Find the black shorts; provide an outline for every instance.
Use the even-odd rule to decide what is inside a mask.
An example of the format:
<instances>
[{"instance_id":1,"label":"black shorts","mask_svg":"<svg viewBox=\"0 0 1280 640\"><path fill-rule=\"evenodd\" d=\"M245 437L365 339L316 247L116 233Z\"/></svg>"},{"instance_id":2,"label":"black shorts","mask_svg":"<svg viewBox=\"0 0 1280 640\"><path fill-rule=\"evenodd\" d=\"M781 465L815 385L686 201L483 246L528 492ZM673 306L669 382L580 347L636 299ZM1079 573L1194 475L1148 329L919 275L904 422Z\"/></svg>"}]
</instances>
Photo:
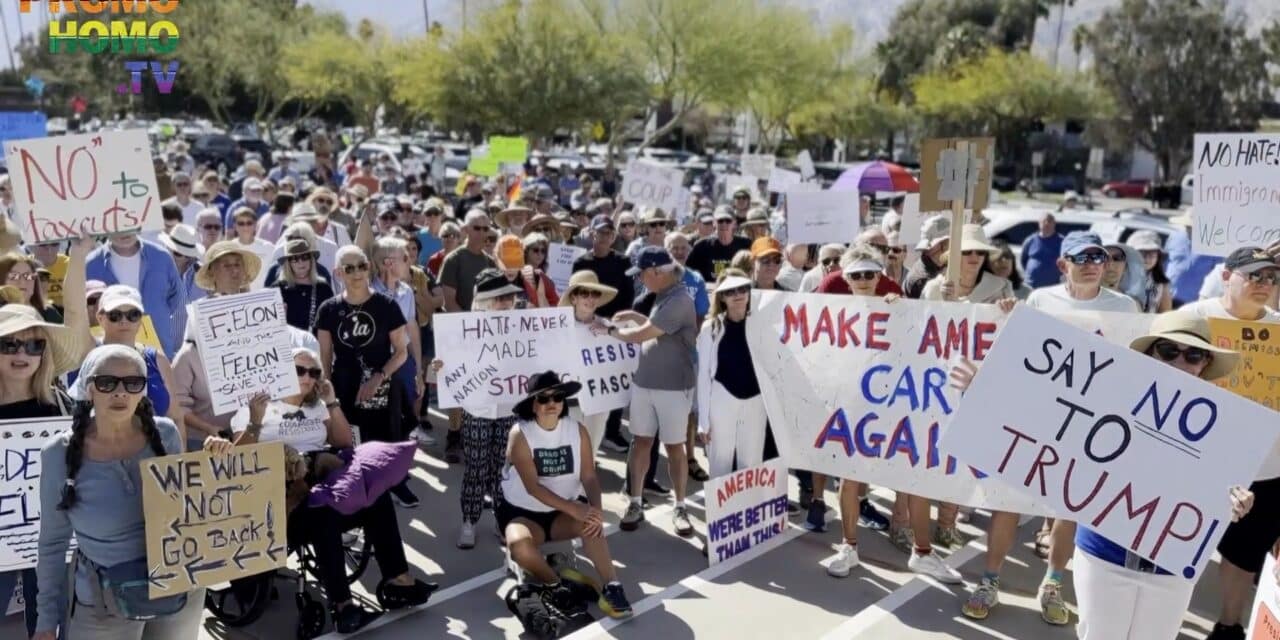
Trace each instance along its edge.
<instances>
[{"instance_id":1,"label":"black shorts","mask_svg":"<svg viewBox=\"0 0 1280 640\"><path fill-rule=\"evenodd\" d=\"M504 532L509 523L517 518L522 518L539 526L542 530L546 541L552 540L551 530L553 523L562 512L558 511L534 511L515 506L504 500L500 499L495 512L495 516L500 528ZM587 505L586 497L580 496L576 500Z\"/></svg>"},{"instance_id":2,"label":"black shorts","mask_svg":"<svg viewBox=\"0 0 1280 640\"><path fill-rule=\"evenodd\" d=\"M1254 482L1249 488L1255 494L1254 503L1249 513L1239 521L1229 525L1217 548L1222 557L1247 572L1256 573L1261 570L1265 557L1280 536L1280 517L1276 517L1280 509L1280 478Z\"/></svg>"}]
</instances>

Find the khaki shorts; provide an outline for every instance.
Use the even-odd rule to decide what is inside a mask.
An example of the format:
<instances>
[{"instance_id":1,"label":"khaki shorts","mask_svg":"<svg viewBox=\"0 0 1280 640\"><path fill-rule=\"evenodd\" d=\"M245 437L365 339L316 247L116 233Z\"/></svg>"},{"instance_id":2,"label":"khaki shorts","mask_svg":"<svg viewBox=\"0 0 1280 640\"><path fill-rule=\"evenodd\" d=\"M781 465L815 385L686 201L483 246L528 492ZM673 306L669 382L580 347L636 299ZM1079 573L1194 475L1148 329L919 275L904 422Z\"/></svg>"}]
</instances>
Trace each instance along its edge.
<instances>
[{"instance_id":1,"label":"khaki shorts","mask_svg":"<svg viewBox=\"0 0 1280 640\"><path fill-rule=\"evenodd\" d=\"M631 391L630 410L630 432L635 436L651 438L655 437L664 445L684 444L687 439L688 418L692 405L695 389L681 390L658 390L644 388L633 384Z\"/></svg>"}]
</instances>

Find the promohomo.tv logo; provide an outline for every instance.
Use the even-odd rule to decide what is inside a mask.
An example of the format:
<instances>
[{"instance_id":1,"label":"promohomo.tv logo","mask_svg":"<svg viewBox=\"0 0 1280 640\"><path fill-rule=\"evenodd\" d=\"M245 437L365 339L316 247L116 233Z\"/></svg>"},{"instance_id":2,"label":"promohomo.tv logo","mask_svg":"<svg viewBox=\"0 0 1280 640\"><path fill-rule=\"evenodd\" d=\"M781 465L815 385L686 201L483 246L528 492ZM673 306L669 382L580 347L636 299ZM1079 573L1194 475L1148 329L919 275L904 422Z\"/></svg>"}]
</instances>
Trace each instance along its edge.
<instances>
[{"instance_id":1,"label":"promohomo.tv logo","mask_svg":"<svg viewBox=\"0 0 1280 640\"><path fill-rule=\"evenodd\" d=\"M49 52L56 54L99 54L109 51L115 53L172 53L179 43L179 27L168 16L180 5L180 0L43 0L48 3L49 14L75 15L76 19L51 19L48 24ZM149 70L159 93L169 94L172 90L180 64L176 61L126 60L124 66L130 80L117 86L117 93L141 94L143 75ZM42 0L20 0L20 13L30 13ZM152 21L141 19L118 19L122 15L145 17L154 13L162 18Z\"/></svg>"}]
</instances>

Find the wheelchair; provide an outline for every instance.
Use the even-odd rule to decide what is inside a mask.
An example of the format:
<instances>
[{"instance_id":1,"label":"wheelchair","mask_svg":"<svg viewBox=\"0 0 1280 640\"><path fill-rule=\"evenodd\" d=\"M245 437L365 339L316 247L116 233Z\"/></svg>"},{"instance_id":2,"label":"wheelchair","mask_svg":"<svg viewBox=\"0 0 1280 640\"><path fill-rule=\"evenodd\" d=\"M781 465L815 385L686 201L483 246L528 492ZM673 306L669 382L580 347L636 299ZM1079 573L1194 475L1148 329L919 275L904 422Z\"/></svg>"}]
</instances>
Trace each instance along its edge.
<instances>
[{"instance_id":1,"label":"wheelchair","mask_svg":"<svg viewBox=\"0 0 1280 640\"><path fill-rule=\"evenodd\" d=\"M279 596L275 583L276 579L296 580L295 604L298 610L296 633L297 640L309 640L320 635L326 627L327 617L324 597L313 596L308 584L309 577L314 589L319 590L316 559L310 545L306 543L294 544L290 542L289 553L296 556L298 565L295 577L279 571L271 571L230 581L224 588L211 587L206 590L205 609L224 624L232 628L248 626L260 618L270 603L277 600ZM352 584L359 580L368 566L372 555L371 543L361 535L357 535L353 544L343 544L348 583Z\"/></svg>"}]
</instances>

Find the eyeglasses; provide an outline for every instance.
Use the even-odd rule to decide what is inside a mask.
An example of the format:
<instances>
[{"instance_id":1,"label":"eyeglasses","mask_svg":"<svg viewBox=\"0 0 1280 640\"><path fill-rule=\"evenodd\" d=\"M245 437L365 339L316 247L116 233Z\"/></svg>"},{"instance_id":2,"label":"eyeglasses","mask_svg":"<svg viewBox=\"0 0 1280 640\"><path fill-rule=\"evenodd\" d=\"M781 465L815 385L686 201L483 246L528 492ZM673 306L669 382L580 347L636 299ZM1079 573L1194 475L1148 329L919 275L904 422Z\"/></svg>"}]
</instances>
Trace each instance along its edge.
<instances>
[{"instance_id":1,"label":"eyeglasses","mask_svg":"<svg viewBox=\"0 0 1280 640\"><path fill-rule=\"evenodd\" d=\"M361 262L357 263L350 263L342 265L343 274L350 275L359 272L366 272L369 270L370 266L368 262Z\"/></svg>"},{"instance_id":2,"label":"eyeglasses","mask_svg":"<svg viewBox=\"0 0 1280 640\"><path fill-rule=\"evenodd\" d=\"M107 319L114 324L126 320L131 323L139 322L143 315L141 311L136 309L132 309L127 311L113 310L106 313Z\"/></svg>"},{"instance_id":3,"label":"eyeglasses","mask_svg":"<svg viewBox=\"0 0 1280 640\"><path fill-rule=\"evenodd\" d=\"M318 381L321 377L323 372L321 368L314 368L295 365L295 370L298 377L310 376L310 377Z\"/></svg>"},{"instance_id":4,"label":"eyeglasses","mask_svg":"<svg viewBox=\"0 0 1280 640\"><path fill-rule=\"evenodd\" d=\"M219 231L223 229L223 225L216 225L206 224L201 226L202 230L209 231Z\"/></svg>"},{"instance_id":5,"label":"eyeglasses","mask_svg":"<svg viewBox=\"0 0 1280 640\"><path fill-rule=\"evenodd\" d=\"M857 281L872 281L879 275L878 272L870 271L858 271L860 272L846 273L845 272L844 277L850 280Z\"/></svg>"},{"instance_id":6,"label":"eyeglasses","mask_svg":"<svg viewBox=\"0 0 1280 640\"><path fill-rule=\"evenodd\" d=\"M962 250L961 252L962 256L967 257L971 257L981 255L988 252L981 250Z\"/></svg>"},{"instance_id":7,"label":"eyeglasses","mask_svg":"<svg viewBox=\"0 0 1280 640\"><path fill-rule=\"evenodd\" d=\"M36 276L36 274L28 272L10 272L7 276L8 281L24 281L33 280Z\"/></svg>"},{"instance_id":8,"label":"eyeglasses","mask_svg":"<svg viewBox=\"0 0 1280 640\"><path fill-rule=\"evenodd\" d=\"M1118 252L1108 252L1108 256L1110 261L1115 262L1125 262L1127 259L1126 254L1122 251Z\"/></svg>"},{"instance_id":9,"label":"eyeglasses","mask_svg":"<svg viewBox=\"0 0 1280 640\"><path fill-rule=\"evenodd\" d=\"M823 259L819 262L825 267L835 266L839 261L839 257L833 257L831 258Z\"/></svg>"},{"instance_id":10,"label":"eyeglasses","mask_svg":"<svg viewBox=\"0 0 1280 640\"><path fill-rule=\"evenodd\" d=\"M1245 274L1244 277L1252 284L1274 285L1280 282L1280 274L1273 270L1267 270L1263 270Z\"/></svg>"},{"instance_id":11,"label":"eyeglasses","mask_svg":"<svg viewBox=\"0 0 1280 640\"><path fill-rule=\"evenodd\" d=\"M773 256L771 257L763 257L756 260L757 264L764 266L776 266L781 265L783 259L779 256Z\"/></svg>"},{"instance_id":12,"label":"eyeglasses","mask_svg":"<svg viewBox=\"0 0 1280 640\"><path fill-rule=\"evenodd\" d=\"M1088 264L1099 265L1105 264L1109 260L1109 256L1105 253L1091 252L1064 257L1067 261L1076 265L1084 265Z\"/></svg>"},{"instance_id":13,"label":"eyeglasses","mask_svg":"<svg viewBox=\"0 0 1280 640\"><path fill-rule=\"evenodd\" d=\"M580 297L592 299L599 299L604 294L597 290L583 289L575 292L574 295Z\"/></svg>"},{"instance_id":14,"label":"eyeglasses","mask_svg":"<svg viewBox=\"0 0 1280 640\"><path fill-rule=\"evenodd\" d=\"M721 291L720 294L724 297L736 297L749 294L751 288L749 284Z\"/></svg>"},{"instance_id":15,"label":"eyeglasses","mask_svg":"<svg viewBox=\"0 0 1280 640\"><path fill-rule=\"evenodd\" d=\"M307 254L291 255L286 258L288 263L293 263L310 262L313 258L309 253Z\"/></svg>"},{"instance_id":16,"label":"eyeglasses","mask_svg":"<svg viewBox=\"0 0 1280 640\"><path fill-rule=\"evenodd\" d=\"M128 376L98 375L93 377L92 381L98 392L105 393L113 393L123 383L124 389L127 393L134 394L140 393L147 387L147 378L144 376Z\"/></svg>"},{"instance_id":17,"label":"eyeglasses","mask_svg":"<svg viewBox=\"0 0 1280 640\"><path fill-rule=\"evenodd\" d=\"M567 397L563 394L556 393L558 394L544 394L535 396L534 400L538 405L543 405L555 403L562 403Z\"/></svg>"},{"instance_id":18,"label":"eyeglasses","mask_svg":"<svg viewBox=\"0 0 1280 640\"><path fill-rule=\"evenodd\" d=\"M1173 362L1181 356L1186 363L1194 365L1207 361L1212 358L1212 354L1207 350L1196 347L1188 347L1182 348L1170 341L1157 341L1152 347L1152 351L1162 360L1166 362Z\"/></svg>"},{"instance_id":19,"label":"eyeglasses","mask_svg":"<svg viewBox=\"0 0 1280 640\"><path fill-rule=\"evenodd\" d=\"M6 337L0 339L0 354L9 355L13 355L18 354L20 350L31 356L39 356L44 353L47 343L46 339L38 338L20 340L13 338Z\"/></svg>"}]
</instances>

